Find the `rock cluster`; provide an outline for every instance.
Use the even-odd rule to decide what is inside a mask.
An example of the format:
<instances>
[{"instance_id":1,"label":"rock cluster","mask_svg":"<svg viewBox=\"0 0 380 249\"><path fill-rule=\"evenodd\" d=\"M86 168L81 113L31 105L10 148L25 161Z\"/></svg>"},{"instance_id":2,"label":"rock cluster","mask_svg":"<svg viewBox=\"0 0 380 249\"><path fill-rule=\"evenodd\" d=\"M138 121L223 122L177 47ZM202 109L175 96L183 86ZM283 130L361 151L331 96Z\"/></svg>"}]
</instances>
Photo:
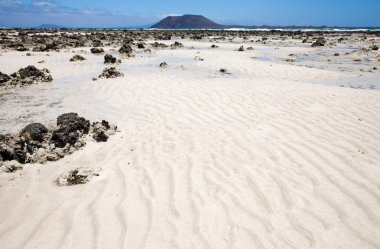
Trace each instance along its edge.
<instances>
[{"instance_id":1,"label":"rock cluster","mask_svg":"<svg viewBox=\"0 0 380 249\"><path fill-rule=\"evenodd\" d=\"M121 48L119 49L119 53L129 56L129 57L132 56L133 49L132 48L129 44L123 44Z\"/></svg>"},{"instance_id":2,"label":"rock cluster","mask_svg":"<svg viewBox=\"0 0 380 249\"><path fill-rule=\"evenodd\" d=\"M4 87L21 86L30 85L35 83L46 82L51 82L53 79L48 69L43 68L45 69L40 70L35 67L30 65L24 68L22 68L18 71L14 73L13 73L9 76L5 74L0 72L0 87Z\"/></svg>"},{"instance_id":3,"label":"rock cluster","mask_svg":"<svg viewBox=\"0 0 380 249\"><path fill-rule=\"evenodd\" d=\"M90 121L82 117L79 117L77 113L66 113L57 117L57 127L53 129L49 129L40 123L33 123L28 125L17 134L0 135L0 167L5 166L6 171L10 171L16 165L28 163L44 163L47 161L54 161L58 160L66 155L70 154L82 147L86 144L86 135L90 135L96 142L106 142L110 136L116 132L117 127L109 124L107 121L97 122L90 124Z\"/></svg>"},{"instance_id":4,"label":"rock cluster","mask_svg":"<svg viewBox=\"0 0 380 249\"><path fill-rule=\"evenodd\" d=\"M172 45L171 43L171 48L174 49L183 47L185 46L181 43L177 41L175 41Z\"/></svg>"},{"instance_id":5,"label":"rock cluster","mask_svg":"<svg viewBox=\"0 0 380 249\"><path fill-rule=\"evenodd\" d=\"M323 37L318 37L314 43L312 43L311 47L314 47L325 46L326 42L325 38Z\"/></svg>"},{"instance_id":6,"label":"rock cluster","mask_svg":"<svg viewBox=\"0 0 380 249\"><path fill-rule=\"evenodd\" d=\"M112 78L123 77L124 75L123 73L119 71L114 67L109 67L104 69L101 75L99 75L99 78Z\"/></svg>"}]
</instances>

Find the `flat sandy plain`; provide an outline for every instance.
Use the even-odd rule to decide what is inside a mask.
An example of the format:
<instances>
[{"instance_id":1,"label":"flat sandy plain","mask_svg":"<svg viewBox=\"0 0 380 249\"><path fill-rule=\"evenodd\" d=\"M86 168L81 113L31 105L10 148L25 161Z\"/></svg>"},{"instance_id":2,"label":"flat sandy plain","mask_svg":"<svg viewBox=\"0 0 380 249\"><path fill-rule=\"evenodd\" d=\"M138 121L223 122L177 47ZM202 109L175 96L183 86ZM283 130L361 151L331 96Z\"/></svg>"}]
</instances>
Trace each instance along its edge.
<instances>
[{"instance_id":1,"label":"flat sandy plain","mask_svg":"<svg viewBox=\"0 0 380 249\"><path fill-rule=\"evenodd\" d=\"M0 71L9 74L29 65L49 69L54 79L52 83L2 90L0 97L0 133L16 133L29 123L38 122L54 127L57 115L73 111L94 121L105 119L118 126L119 132L104 143L96 143L90 139L86 147L59 161L43 164L25 164L23 169L12 173L0 172L0 248L8 249L29 248L68 248L83 249L132 248L161 249L178 248L213 249L232 248L283 249L287 248L354 249L380 249L380 91L380 51L359 51L380 42L379 36L360 40L361 35L354 34L346 41L333 46L311 47L309 43L269 35L266 44L256 41L262 37L195 40L177 37L159 42L169 45L179 40L185 47L146 50L134 48L134 57L125 58L118 53L119 46L104 46L104 50L123 60L116 67L125 74L122 78L93 80L105 67L103 55L90 54L90 47L63 49L58 52L21 52L3 49L0 54ZM102 173L87 184L59 187L55 181L61 174L78 167L103 168ZM68 61L74 54L81 54L87 60L78 62ZM158 66L164 60L168 65L165 69ZM155 40L145 40L147 49ZM228 73L218 72L223 67ZM337 38L326 36L329 41ZM219 48L210 48L215 43ZM244 51L237 50L244 45Z\"/></svg>"}]
</instances>

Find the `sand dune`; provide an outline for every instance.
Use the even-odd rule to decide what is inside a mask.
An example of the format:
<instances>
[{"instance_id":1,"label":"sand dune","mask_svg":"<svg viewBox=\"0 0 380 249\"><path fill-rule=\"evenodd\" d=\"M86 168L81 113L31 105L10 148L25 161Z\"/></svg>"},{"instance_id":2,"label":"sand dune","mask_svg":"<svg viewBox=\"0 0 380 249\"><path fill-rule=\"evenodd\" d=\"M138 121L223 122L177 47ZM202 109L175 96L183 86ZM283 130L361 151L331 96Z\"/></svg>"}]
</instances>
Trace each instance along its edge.
<instances>
[{"instance_id":1,"label":"sand dune","mask_svg":"<svg viewBox=\"0 0 380 249\"><path fill-rule=\"evenodd\" d=\"M62 102L62 108L53 112L60 112L75 106L80 112L90 116L104 116L122 130L104 144L91 143L84 149L57 162L44 165L29 165L13 175L0 175L0 248L7 248L220 248L318 248L371 249L380 248L380 196L379 187L380 167L380 97L379 92L327 86L313 83L334 79L343 81L353 75L331 70L325 70L253 60L246 54L226 49L221 51L194 49L156 51L155 57L138 57L123 61L121 67L126 77L112 80L99 80L92 82L90 77L79 86L80 94L70 97L75 103ZM57 187L54 181L64 172L77 167L101 167L105 173L89 184L67 187ZM89 75L100 74L101 64L63 68L69 55L53 55L50 67L59 82L66 75L78 75L85 68ZM159 69L158 62L168 61L168 69ZM217 71L225 66L231 74L221 74ZM192 60L197 54L206 60L202 62ZM45 113L45 117L48 121L51 114ZM81 103L81 93L86 96Z\"/></svg>"}]
</instances>

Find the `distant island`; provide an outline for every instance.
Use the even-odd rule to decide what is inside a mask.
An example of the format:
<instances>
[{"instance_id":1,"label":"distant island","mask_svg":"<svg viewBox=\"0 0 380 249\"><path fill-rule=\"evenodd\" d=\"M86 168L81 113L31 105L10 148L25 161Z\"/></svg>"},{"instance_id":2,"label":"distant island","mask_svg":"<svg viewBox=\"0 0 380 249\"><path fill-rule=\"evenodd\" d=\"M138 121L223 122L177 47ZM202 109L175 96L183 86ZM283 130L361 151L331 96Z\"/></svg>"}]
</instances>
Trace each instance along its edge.
<instances>
[{"instance_id":1,"label":"distant island","mask_svg":"<svg viewBox=\"0 0 380 249\"><path fill-rule=\"evenodd\" d=\"M165 18L156 24L151 27L151 28L162 29L220 29L225 27L224 25L218 24L210 20L203 16L199 15L185 15L181 16L169 16Z\"/></svg>"}]
</instances>

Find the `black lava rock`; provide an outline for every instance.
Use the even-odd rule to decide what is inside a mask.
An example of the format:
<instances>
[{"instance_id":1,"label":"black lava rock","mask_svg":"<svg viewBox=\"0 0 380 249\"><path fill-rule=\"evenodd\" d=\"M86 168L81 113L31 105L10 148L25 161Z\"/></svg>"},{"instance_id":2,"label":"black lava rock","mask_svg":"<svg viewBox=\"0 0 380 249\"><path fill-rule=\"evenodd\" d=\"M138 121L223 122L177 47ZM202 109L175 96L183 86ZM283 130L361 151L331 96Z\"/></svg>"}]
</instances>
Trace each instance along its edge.
<instances>
[{"instance_id":1,"label":"black lava rock","mask_svg":"<svg viewBox=\"0 0 380 249\"><path fill-rule=\"evenodd\" d=\"M124 44L119 50L119 51L121 54L125 54L130 55L133 51L133 50L129 44Z\"/></svg>"},{"instance_id":2,"label":"black lava rock","mask_svg":"<svg viewBox=\"0 0 380 249\"><path fill-rule=\"evenodd\" d=\"M102 53L105 51L101 48L92 48L90 49L91 53L98 54Z\"/></svg>"},{"instance_id":3,"label":"black lava rock","mask_svg":"<svg viewBox=\"0 0 380 249\"><path fill-rule=\"evenodd\" d=\"M108 139L109 138L108 135L107 135L102 131L96 133L93 135L93 139L94 138L96 142L106 142Z\"/></svg>"},{"instance_id":4,"label":"black lava rock","mask_svg":"<svg viewBox=\"0 0 380 249\"><path fill-rule=\"evenodd\" d=\"M39 142L43 142L44 140L45 135L48 133L48 129L43 125L39 123L33 123L28 125L21 131L21 135L25 137L28 140L34 140Z\"/></svg>"},{"instance_id":5,"label":"black lava rock","mask_svg":"<svg viewBox=\"0 0 380 249\"><path fill-rule=\"evenodd\" d=\"M106 54L104 57L104 63L107 64L112 64L116 63L117 59L111 55L110 54Z\"/></svg>"},{"instance_id":6,"label":"black lava rock","mask_svg":"<svg viewBox=\"0 0 380 249\"><path fill-rule=\"evenodd\" d=\"M19 148L15 148L13 152L13 159L14 159L20 163L23 164L25 164L27 159L26 153L23 149Z\"/></svg>"},{"instance_id":7,"label":"black lava rock","mask_svg":"<svg viewBox=\"0 0 380 249\"><path fill-rule=\"evenodd\" d=\"M80 137L80 132L84 134L88 134L90 126L90 122L83 117L79 117L77 113L68 113L60 115L57 119L57 124L59 127L58 129L54 130L50 142L54 144L57 147L62 148L66 146L66 144L74 145Z\"/></svg>"},{"instance_id":8,"label":"black lava rock","mask_svg":"<svg viewBox=\"0 0 380 249\"><path fill-rule=\"evenodd\" d=\"M54 131L51 139L51 143L53 143L56 147L61 148L65 147L68 144L73 145L77 142L79 138L79 134L77 130L70 126L66 126L64 127L58 128L58 129Z\"/></svg>"},{"instance_id":9,"label":"black lava rock","mask_svg":"<svg viewBox=\"0 0 380 249\"><path fill-rule=\"evenodd\" d=\"M44 75L44 73L40 70L35 67L35 66L30 65L25 68L20 69L18 72L21 78L24 79L30 77L43 77Z\"/></svg>"},{"instance_id":10,"label":"black lava rock","mask_svg":"<svg viewBox=\"0 0 380 249\"><path fill-rule=\"evenodd\" d=\"M313 47L324 46L326 43L326 41L324 37L318 37L316 41L313 43L312 43L311 47Z\"/></svg>"},{"instance_id":11,"label":"black lava rock","mask_svg":"<svg viewBox=\"0 0 380 249\"><path fill-rule=\"evenodd\" d=\"M65 127L67 126L71 127L75 130L78 130L86 134L89 132L90 124L90 122L84 118L83 117L79 117L77 113L68 113L58 116L57 121L57 125L61 127Z\"/></svg>"}]
</instances>

